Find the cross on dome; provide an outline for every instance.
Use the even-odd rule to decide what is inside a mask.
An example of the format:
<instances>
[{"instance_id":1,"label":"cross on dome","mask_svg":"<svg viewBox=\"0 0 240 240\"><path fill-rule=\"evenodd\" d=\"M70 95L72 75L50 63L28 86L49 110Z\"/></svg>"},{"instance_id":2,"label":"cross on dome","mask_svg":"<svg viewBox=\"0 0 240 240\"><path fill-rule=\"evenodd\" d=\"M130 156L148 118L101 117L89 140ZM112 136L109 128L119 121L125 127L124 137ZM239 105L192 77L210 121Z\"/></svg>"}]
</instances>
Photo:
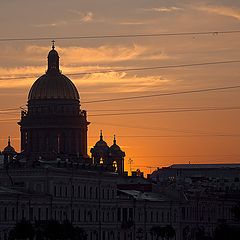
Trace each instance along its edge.
<instances>
[{"instance_id":1,"label":"cross on dome","mask_svg":"<svg viewBox=\"0 0 240 240\"><path fill-rule=\"evenodd\" d=\"M50 41L52 42L52 48L54 51L55 47L55 40Z\"/></svg>"}]
</instances>

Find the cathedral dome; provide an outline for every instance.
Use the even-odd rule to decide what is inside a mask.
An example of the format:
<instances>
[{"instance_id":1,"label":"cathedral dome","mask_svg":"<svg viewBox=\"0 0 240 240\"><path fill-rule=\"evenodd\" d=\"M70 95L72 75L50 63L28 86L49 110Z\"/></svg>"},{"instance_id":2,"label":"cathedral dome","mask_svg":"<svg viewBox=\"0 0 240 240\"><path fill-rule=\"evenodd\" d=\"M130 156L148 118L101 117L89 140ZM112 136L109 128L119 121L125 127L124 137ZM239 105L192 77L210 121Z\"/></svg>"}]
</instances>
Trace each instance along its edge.
<instances>
[{"instance_id":1,"label":"cathedral dome","mask_svg":"<svg viewBox=\"0 0 240 240\"><path fill-rule=\"evenodd\" d=\"M55 47L53 43L52 50L49 52L48 57L48 68L45 74L38 78L34 83L29 91L28 100L49 99L62 99L79 100L79 95L77 90L75 86L69 78L62 74L59 68L59 57L58 53L55 49Z\"/></svg>"},{"instance_id":2,"label":"cathedral dome","mask_svg":"<svg viewBox=\"0 0 240 240\"><path fill-rule=\"evenodd\" d=\"M28 100L39 99L66 99L79 100L79 95L77 90L75 86L69 78L64 75L60 73L56 74L52 74L46 73L35 81L31 88L28 96Z\"/></svg>"}]
</instances>

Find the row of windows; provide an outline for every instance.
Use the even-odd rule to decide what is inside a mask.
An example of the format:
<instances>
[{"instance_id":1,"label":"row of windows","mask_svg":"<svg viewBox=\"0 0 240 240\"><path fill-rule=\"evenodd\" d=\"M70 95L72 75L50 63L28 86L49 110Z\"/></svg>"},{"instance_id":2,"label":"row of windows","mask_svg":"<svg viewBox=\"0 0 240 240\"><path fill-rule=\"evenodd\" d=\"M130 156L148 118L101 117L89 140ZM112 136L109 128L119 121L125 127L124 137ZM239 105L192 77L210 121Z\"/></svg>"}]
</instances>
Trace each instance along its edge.
<instances>
[{"instance_id":1,"label":"row of windows","mask_svg":"<svg viewBox=\"0 0 240 240\"><path fill-rule=\"evenodd\" d=\"M134 217L134 213L133 208L118 208L117 215L117 219L119 222L123 222L135 220L139 222L144 221L153 223L154 222L158 223L159 222L170 222L170 212L168 211L150 211L146 212L142 211L137 211L136 218ZM173 216L173 221L176 222L177 220L177 215L176 211L174 211Z\"/></svg>"},{"instance_id":2,"label":"row of windows","mask_svg":"<svg viewBox=\"0 0 240 240\"><path fill-rule=\"evenodd\" d=\"M53 106L39 107L30 107L29 109L29 113L35 114L36 113L48 113L46 114L53 113L60 113L58 114L67 113L79 113L80 111L79 106L67 106L51 105Z\"/></svg>"},{"instance_id":3,"label":"row of windows","mask_svg":"<svg viewBox=\"0 0 240 240\"><path fill-rule=\"evenodd\" d=\"M68 197L84 199L99 199L99 193L101 199L105 199L107 200L114 199L115 197L115 190L106 189L97 187L93 187L81 186L80 185L76 187L76 186L73 185L69 187L67 186L61 186L55 185L53 191L54 198L55 197Z\"/></svg>"},{"instance_id":4,"label":"row of windows","mask_svg":"<svg viewBox=\"0 0 240 240\"><path fill-rule=\"evenodd\" d=\"M16 207L13 207L9 208L5 207L3 211L3 216L0 216L0 220L6 222L11 221L15 221L21 219L29 219L30 221L37 220L49 220L51 217L51 212L50 208L46 207L47 208L36 208L30 207L27 212L25 208L18 209L18 212ZM74 222L98 222L99 220L99 210L83 209L73 209L69 212L62 210L53 210L52 213L52 218L59 221L70 220ZM101 221L104 222L114 222L115 220L115 212L113 211L101 211Z\"/></svg>"},{"instance_id":5,"label":"row of windows","mask_svg":"<svg viewBox=\"0 0 240 240\"><path fill-rule=\"evenodd\" d=\"M222 206L218 208L213 206L209 207L201 206L197 208L196 206L194 207L182 207L182 220L198 220L205 221L203 220L211 221L211 219L222 218L228 219L232 219L233 217L232 207L227 207L223 208Z\"/></svg>"},{"instance_id":6,"label":"row of windows","mask_svg":"<svg viewBox=\"0 0 240 240\"><path fill-rule=\"evenodd\" d=\"M78 209L72 209L71 214L63 210L53 210L53 218L56 220L62 221L67 219L76 222L99 222L99 210L83 209ZM18 210L18 219L29 218L29 220L48 220L51 214L49 208L37 208L29 207L29 216L24 208L20 208L20 213ZM159 212L155 212L151 211L150 213L143 216L139 211L138 216L138 222L142 221L144 216L146 223L147 221L152 222L165 222L165 220L168 222L170 221L169 216L169 211L166 215L166 220L164 217L164 211L161 215L161 220L159 217ZM133 208L117 208L117 219L119 222L134 221ZM6 207L4 209L2 221L13 221L17 220L17 214L15 206L10 209ZM110 222L115 221L115 211L101 211L101 222ZM155 219L154 217L155 214Z\"/></svg>"}]
</instances>

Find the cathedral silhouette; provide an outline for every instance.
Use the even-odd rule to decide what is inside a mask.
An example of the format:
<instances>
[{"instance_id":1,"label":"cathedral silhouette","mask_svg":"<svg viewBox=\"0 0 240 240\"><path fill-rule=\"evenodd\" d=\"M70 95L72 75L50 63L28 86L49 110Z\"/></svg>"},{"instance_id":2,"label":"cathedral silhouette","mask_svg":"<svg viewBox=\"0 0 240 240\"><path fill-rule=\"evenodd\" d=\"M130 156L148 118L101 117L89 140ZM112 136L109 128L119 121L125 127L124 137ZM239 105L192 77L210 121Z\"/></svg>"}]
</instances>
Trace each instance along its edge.
<instances>
[{"instance_id":1,"label":"cathedral silhouette","mask_svg":"<svg viewBox=\"0 0 240 240\"><path fill-rule=\"evenodd\" d=\"M80 99L78 91L76 87L70 79L61 72L59 61L59 55L55 48L54 41L52 47L48 55L48 67L46 73L37 79L32 86L28 94L27 111L22 111L21 120L17 123L20 125L21 137L21 153L17 154L17 159L26 159L27 163L31 165L41 161L52 162L56 161L61 162L71 162L75 164L87 164L104 167L106 170L115 171L120 174L124 174L124 158L125 154L116 143L115 135L113 144L110 148L104 140L103 142L102 130L100 135L100 139L91 150L92 155L91 159L88 155L87 137L88 125L90 124L87 120L87 112L80 107ZM3 153L5 156L5 163L16 154L14 149L10 150L10 140L8 141L8 147Z\"/></svg>"}]
</instances>

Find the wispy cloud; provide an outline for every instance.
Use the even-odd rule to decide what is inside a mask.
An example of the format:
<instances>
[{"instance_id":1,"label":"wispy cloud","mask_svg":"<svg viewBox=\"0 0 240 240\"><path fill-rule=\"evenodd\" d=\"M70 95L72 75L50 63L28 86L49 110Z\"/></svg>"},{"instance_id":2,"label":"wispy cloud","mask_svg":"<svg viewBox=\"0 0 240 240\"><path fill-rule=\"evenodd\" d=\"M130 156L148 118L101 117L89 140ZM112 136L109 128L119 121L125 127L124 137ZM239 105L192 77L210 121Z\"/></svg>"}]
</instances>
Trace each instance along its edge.
<instances>
[{"instance_id":1,"label":"wispy cloud","mask_svg":"<svg viewBox=\"0 0 240 240\"><path fill-rule=\"evenodd\" d=\"M102 92L100 91L109 92L138 92L156 90L156 87L166 86L172 83L172 81L162 76L158 75L147 75L149 76L134 75L124 72L108 72L104 73L97 73L81 75L70 76L82 92ZM0 89L10 89L25 88L29 88L37 78L37 77L44 73L43 68L39 67L24 67L20 68L0 68L0 76L14 77L24 75L30 77L19 79L4 79L4 77L1 77L0 84ZM100 72L102 68L103 69L108 69L105 67L89 66L80 68L78 67L68 67L64 69L64 73L69 73L86 72L90 72L98 68ZM12 75L6 75L10 73Z\"/></svg>"},{"instance_id":2,"label":"wispy cloud","mask_svg":"<svg viewBox=\"0 0 240 240\"><path fill-rule=\"evenodd\" d=\"M202 11L215 14L221 15L223 16L235 18L235 19L240 20L240 9L233 8L229 7L221 6L199 6L195 9Z\"/></svg>"},{"instance_id":3,"label":"wispy cloud","mask_svg":"<svg viewBox=\"0 0 240 240\"><path fill-rule=\"evenodd\" d=\"M84 92L92 92L92 91L96 92L96 90L100 92L102 91L107 92L133 92L156 91L156 88L164 86L168 86L172 81L161 76L152 76L154 75L146 76L132 75L125 72L108 72L110 73L85 75L85 76L75 81L76 85L81 89L86 91Z\"/></svg>"},{"instance_id":4,"label":"wispy cloud","mask_svg":"<svg viewBox=\"0 0 240 240\"><path fill-rule=\"evenodd\" d=\"M46 23L35 24L32 26L41 28L54 27L61 27L65 26L81 24L85 23L89 23L94 21L94 16L93 12L89 11L90 12L82 12L75 10L71 10L71 12L73 12L78 16L74 18L65 19L67 20L62 20Z\"/></svg>"},{"instance_id":5,"label":"wispy cloud","mask_svg":"<svg viewBox=\"0 0 240 240\"><path fill-rule=\"evenodd\" d=\"M65 66L75 64L75 65L80 64L87 64L92 63L96 64L107 63L109 62L114 63L123 61L136 60L162 60L171 59L174 57L169 55L163 50L156 50L155 48L147 47L143 45L132 44L130 45L117 45L113 46L109 45L104 45L97 47L93 48L89 47L88 48L78 47L67 47L63 48L59 47L57 49L61 56L61 59L63 59L63 63ZM36 59L37 55L39 58L49 51L49 48L32 45L27 47L25 51L29 58L33 52Z\"/></svg>"},{"instance_id":6,"label":"wispy cloud","mask_svg":"<svg viewBox=\"0 0 240 240\"><path fill-rule=\"evenodd\" d=\"M117 23L120 25L142 25L149 24L147 22L139 21L122 21Z\"/></svg>"},{"instance_id":7,"label":"wispy cloud","mask_svg":"<svg viewBox=\"0 0 240 240\"><path fill-rule=\"evenodd\" d=\"M106 45L94 48L70 47L62 48L58 47L57 49L62 59L61 68L66 75L71 74L85 72L89 73L115 69L125 69L125 61L132 61L133 65L136 60L163 60L171 58L162 49L162 51L140 45L133 44L125 46L120 45L114 46ZM141 72L137 75L117 72L112 71L107 73L98 73L83 75L76 75L73 77L81 87L85 87L86 91L91 91L91 86L96 86L93 89L111 88L115 90L121 86L121 91L143 91L144 89L148 89L154 86L168 82L169 81L159 76L149 76L143 77ZM44 55L49 51L49 47L42 47L35 45L25 47L18 55L20 59L22 55L25 55L25 62L29 62L21 67L0 67L0 88L4 89L19 88L26 88L31 86L38 76L44 74L46 67L42 60ZM31 66L31 59L34 57L35 61ZM24 77L21 79L8 79L11 78L15 78L17 77ZM34 66L35 62L40 63L40 67L39 65ZM16 55L12 49L12 55ZM131 68L130 64L128 67Z\"/></svg>"},{"instance_id":8,"label":"wispy cloud","mask_svg":"<svg viewBox=\"0 0 240 240\"><path fill-rule=\"evenodd\" d=\"M88 12L84 12L72 9L68 11L75 14L80 18L78 20L81 22L92 22L94 20L94 16L93 12L89 11Z\"/></svg>"},{"instance_id":9,"label":"wispy cloud","mask_svg":"<svg viewBox=\"0 0 240 240\"><path fill-rule=\"evenodd\" d=\"M182 11L183 9L184 8L180 8L178 7L173 6L171 7L158 7L152 8L140 9L143 11L150 11L154 12L167 13L179 11Z\"/></svg>"}]
</instances>

